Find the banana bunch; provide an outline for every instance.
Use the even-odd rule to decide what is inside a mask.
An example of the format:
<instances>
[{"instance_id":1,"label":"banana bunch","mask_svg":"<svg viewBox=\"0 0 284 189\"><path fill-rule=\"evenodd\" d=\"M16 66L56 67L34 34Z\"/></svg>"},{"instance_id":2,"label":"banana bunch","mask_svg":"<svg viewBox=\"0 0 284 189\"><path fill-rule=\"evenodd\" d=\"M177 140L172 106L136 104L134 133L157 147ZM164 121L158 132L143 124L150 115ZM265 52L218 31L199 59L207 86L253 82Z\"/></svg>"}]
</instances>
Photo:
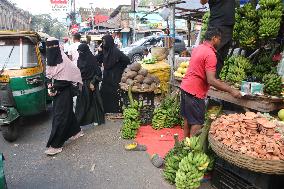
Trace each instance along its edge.
<instances>
[{"instance_id":1,"label":"banana bunch","mask_svg":"<svg viewBox=\"0 0 284 189\"><path fill-rule=\"evenodd\" d=\"M278 37L277 36L280 29L280 24L282 19L283 11L283 6L281 0L260 0L259 3L260 7L258 11L258 13L260 17L258 34L260 39L266 39Z\"/></svg>"},{"instance_id":2,"label":"banana bunch","mask_svg":"<svg viewBox=\"0 0 284 189\"><path fill-rule=\"evenodd\" d=\"M140 126L141 122L140 117L140 113L139 111L142 106L142 104L135 100L131 100L131 104L126 108L123 109L123 117L124 115L123 125L121 130L122 138L125 139L134 139Z\"/></svg>"},{"instance_id":3,"label":"banana bunch","mask_svg":"<svg viewBox=\"0 0 284 189\"><path fill-rule=\"evenodd\" d=\"M281 0L259 0L259 4L261 8L265 8L267 9L274 8L278 6L282 3Z\"/></svg>"},{"instance_id":4,"label":"banana bunch","mask_svg":"<svg viewBox=\"0 0 284 189\"><path fill-rule=\"evenodd\" d=\"M260 26L258 32L260 39L273 38L277 37L280 27L281 20L280 18L274 19L276 18L264 18L260 19Z\"/></svg>"},{"instance_id":5,"label":"banana bunch","mask_svg":"<svg viewBox=\"0 0 284 189\"><path fill-rule=\"evenodd\" d=\"M200 186L200 182L204 176L204 173L207 169L210 162L210 160L206 154L199 152L198 153L190 152L187 156L183 158L179 164L179 169L176 173L176 178L175 180L177 189L195 189L199 187Z\"/></svg>"},{"instance_id":6,"label":"banana bunch","mask_svg":"<svg viewBox=\"0 0 284 189\"><path fill-rule=\"evenodd\" d=\"M252 76L258 79L258 80L262 80L264 75L268 73L274 73L274 70L272 69L276 68L275 64L272 60L272 58L266 55L265 55L261 57L260 57L257 63L253 68Z\"/></svg>"},{"instance_id":7,"label":"banana bunch","mask_svg":"<svg viewBox=\"0 0 284 189\"><path fill-rule=\"evenodd\" d=\"M187 156L188 152L189 151L183 151L185 152L180 152L180 153L176 155L168 156L165 160L165 167L163 173L164 178L170 183L173 184L175 184L176 172L177 172L179 168L179 164L182 159Z\"/></svg>"},{"instance_id":8,"label":"banana bunch","mask_svg":"<svg viewBox=\"0 0 284 189\"><path fill-rule=\"evenodd\" d=\"M152 121L152 127L153 129L172 128L173 126L181 124L182 119L181 118L180 114L179 97L178 95L173 95L175 96L167 96L163 101L159 107L155 108Z\"/></svg>"},{"instance_id":9,"label":"banana bunch","mask_svg":"<svg viewBox=\"0 0 284 189\"><path fill-rule=\"evenodd\" d=\"M282 14L282 11L280 10L273 10L275 11L269 10L259 10L258 13L261 19L262 18L272 18L276 19L281 18Z\"/></svg>"},{"instance_id":10,"label":"banana bunch","mask_svg":"<svg viewBox=\"0 0 284 189\"><path fill-rule=\"evenodd\" d=\"M154 113L152 120L152 128L156 130L158 130L164 128L166 123L167 114L167 110L162 109L164 108L159 107L157 108L155 108Z\"/></svg>"},{"instance_id":11,"label":"banana bunch","mask_svg":"<svg viewBox=\"0 0 284 189\"><path fill-rule=\"evenodd\" d=\"M123 121L123 125L121 131L123 140L124 139L134 139L137 133L138 128L139 129L141 121L140 123L140 121L137 117L136 119L124 119Z\"/></svg>"},{"instance_id":12,"label":"banana bunch","mask_svg":"<svg viewBox=\"0 0 284 189\"><path fill-rule=\"evenodd\" d=\"M193 136L195 137L189 137L191 138L186 137L184 140L184 144L185 148L190 150L193 151L199 151L201 148L199 141L199 137Z\"/></svg>"},{"instance_id":13,"label":"banana bunch","mask_svg":"<svg viewBox=\"0 0 284 189\"><path fill-rule=\"evenodd\" d=\"M266 74L265 76L264 74L263 80L265 92L270 95L277 96L281 96L282 88L282 81L280 76L276 74Z\"/></svg>"},{"instance_id":14,"label":"banana bunch","mask_svg":"<svg viewBox=\"0 0 284 189\"><path fill-rule=\"evenodd\" d=\"M222 80L224 80L234 83L240 84L246 77L251 69L252 66L249 60L246 58L242 56L232 56L225 61L225 65L222 70L220 75Z\"/></svg>"},{"instance_id":15,"label":"banana bunch","mask_svg":"<svg viewBox=\"0 0 284 189\"><path fill-rule=\"evenodd\" d=\"M207 12L203 15L202 20L201 35L200 40L203 41L205 37L205 34L208 28L208 24L210 15L210 12Z\"/></svg>"},{"instance_id":16,"label":"banana bunch","mask_svg":"<svg viewBox=\"0 0 284 189\"><path fill-rule=\"evenodd\" d=\"M252 49L256 46L257 36L257 32L258 28L257 23L258 21L257 12L254 7L251 3L247 3L242 7L237 9L235 15L235 24L233 32L233 37L234 41L239 42L240 46L246 48Z\"/></svg>"}]
</instances>

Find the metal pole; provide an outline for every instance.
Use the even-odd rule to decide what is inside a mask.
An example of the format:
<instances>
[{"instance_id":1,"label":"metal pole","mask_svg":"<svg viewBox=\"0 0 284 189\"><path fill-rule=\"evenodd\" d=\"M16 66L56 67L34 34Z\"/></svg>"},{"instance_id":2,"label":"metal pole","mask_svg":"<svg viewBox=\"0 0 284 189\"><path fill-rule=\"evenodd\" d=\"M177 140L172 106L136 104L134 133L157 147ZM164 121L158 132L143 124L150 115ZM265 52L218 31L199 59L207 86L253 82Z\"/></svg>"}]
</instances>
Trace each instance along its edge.
<instances>
[{"instance_id":1,"label":"metal pole","mask_svg":"<svg viewBox=\"0 0 284 189\"><path fill-rule=\"evenodd\" d=\"M174 78L173 77L174 68L175 54L175 45L174 47L175 41L175 4L172 4L170 8L171 12L170 19L170 34L172 41L172 47L170 48L169 55L169 61L168 59L171 69L171 82L172 82Z\"/></svg>"},{"instance_id":2,"label":"metal pole","mask_svg":"<svg viewBox=\"0 0 284 189\"><path fill-rule=\"evenodd\" d=\"M92 30L94 30L94 20L93 9L92 4L94 3L89 3L91 7L91 17L92 21L91 19L92 23Z\"/></svg>"},{"instance_id":3,"label":"metal pole","mask_svg":"<svg viewBox=\"0 0 284 189\"><path fill-rule=\"evenodd\" d=\"M136 10L134 10L134 22L133 35L133 44L136 40Z\"/></svg>"},{"instance_id":4,"label":"metal pole","mask_svg":"<svg viewBox=\"0 0 284 189\"><path fill-rule=\"evenodd\" d=\"M77 0L73 0L74 12L76 12L76 8L75 1Z\"/></svg>"}]
</instances>

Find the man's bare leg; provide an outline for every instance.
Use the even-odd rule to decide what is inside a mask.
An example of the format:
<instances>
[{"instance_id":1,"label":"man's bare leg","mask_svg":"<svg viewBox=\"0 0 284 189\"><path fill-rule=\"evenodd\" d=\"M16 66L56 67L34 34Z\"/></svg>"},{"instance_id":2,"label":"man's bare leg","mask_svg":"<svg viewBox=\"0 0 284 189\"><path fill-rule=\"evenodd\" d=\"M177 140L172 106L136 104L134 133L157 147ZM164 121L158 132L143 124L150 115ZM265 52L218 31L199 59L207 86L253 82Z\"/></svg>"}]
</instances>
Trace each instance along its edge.
<instances>
[{"instance_id":1,"label":"man's bare leg","mask_svg":"<svg viewBox=\"0 0 284 189\"><path fill-rule=\"evenodd\" d=\"M190 137L190 124L189 126L188 122L186 118L184 118L184 129L183 127L184 133L184 138L189 137Z\"/></svg>"},{"instance_id":2,"label":"man's bare leg","mask_svg":"<svg viewBox=\"0 0 284 189\"><path fill-rule=\"evenodd\" d=\"M196 134L202 129L202 125L192 125L190 128L190 137L192 137Z\"/></svg>"}]
</instances>

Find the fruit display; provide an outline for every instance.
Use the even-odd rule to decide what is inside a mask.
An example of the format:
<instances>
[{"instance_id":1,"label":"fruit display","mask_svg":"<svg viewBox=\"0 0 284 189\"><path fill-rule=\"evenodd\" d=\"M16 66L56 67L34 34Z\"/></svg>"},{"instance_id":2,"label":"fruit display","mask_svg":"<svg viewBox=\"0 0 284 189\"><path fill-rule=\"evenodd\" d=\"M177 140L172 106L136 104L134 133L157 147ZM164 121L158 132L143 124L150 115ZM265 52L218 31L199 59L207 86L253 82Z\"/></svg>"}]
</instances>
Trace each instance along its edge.
<instances>
[{"instance_id":1,"label":"fruit display","mask_svg":"<svg viewBox=\"0 0 284 189\"><path fill-rule=\"evenodd\" d=\"M254 7L251 3L247 3L242 7L237 9L235 14L236 22L234 28L233 34L233 38L234 40L239 42L240 46L244 48L248 48L252 49L256 46L257 36L258 26L257 24L258 20L257 13Z\"/></svg>"},{"instance_id":2,"label":"fruit display","mask_svg":"<svg viewBox=\"0 0 284 189\"><path fill-rule=\"evenodd\" d=\"M281 121L284 121L284 109L282 109L278 112L278 116Z\"/></svg>"},{"instance_id":3,"label":"fruit display","mask_svg":"<svg viewBox=\"0 0 284 189\"><path fill-rule=\"evenodd\" d=\"M208 156L204 153L200 152L190 152L187 156L183 158L179 164L179 168L177 172L176 171L176 176L175 180L176 186L177 189L196 189L200 187L201 181L203 178L209 164L210 160Z\"/></svg>"},{"instance_id":4,"label":"fruit display","mask_svg":"<svg viewBox=\"0 0 284 189\"><path fill-rule=\"evenodd\" d=\"M132 91L135 92L151 92L157 89L160 83L160 80L156 77L150 74L149 74L147 70L142 68L140 63L134 63L130 65L125 69L121 79L120 86L123 90L127 91L129 86L132 85Z\"/></svg>"},{"instance_id":5,"label":"fruit display","mask_svg":"<svg viewBox=\"0 0 284 189\"><path fill-rule=\"evenodd\" d=\"M205 37L205 34L208 28L209 19L210 15L210 12L206 12L203 16L202 18L202 22L201 33L200 41L203 41Z\"/></svg>"},{"instance_id":6,"label":"fruit display","mask_svg":"<svg viewBox=\"0 0 284 189\"><path fill-rule=\"evenodd\" d=\"M179 164L183 158L187 156L189 152L188 150L184 149L182 144L181 142L180 146L177 146L170 150L166 156L165 157L165 167L163 171L163 175L166 181L167 180L169 183L174 184L175 184L176 172L177 172L179 168Z\"/></svg>"},{"instance_id":7,"label":"fruit display","mask_svg":"<svg viewBox=\"0 0 284 189\"><path fill-rule=\"evenodd\" d=\"M264 86L265 93L273 96L281 96L282 88L282 81L281 76L280 76L276 74L268 74L264 75L263 79L263 83L265 87Z\"/></svg>"},{"instance_id":8,"label":"fruit display","mask_svg":"<svg viewBox=\"0 0 284 189\"><path fill-rule=\"evenodd\" d=\"M179 97L177 94L172 96L169 95L164 99L159 107L155 108L152 120L152 128L157 130L160 129L167 128L171 128L177 125L180 125L182 121L182 119L180 115L180 108Z\"/></svg>"},{"instance_id":9,"label":"fruit display","mask_svg":"<svg viewBox=\"0 0 284 189\"><path fill-rule=\"evenodd\" d=\"M143 64L155 64L157 62L157 58L153 57L154 58L144 58L142 61Z\"/></svg>"},{"instance_id":10,"label":"fruit display","mask_svg":"<svg viewBox=\"0 0 284 189\"><path fill-rule=\"evenodd\" d=\"M276 38L280 29L280 23L281 25L283 7L282 2L281 0L260 0L259 3L260 7L258 11L259 17L260 15L259 26L259 31L258 29L259 38L262 39Z\"/></svg>"},{"instance_id":11,"label":"fruit display","mask_svg":"<svg viewBox=\"0 0 284 189\"><path fill-rule=\"evenodd\" d=\"M225 61L224 66L220 74L220 78L225 81L227 81L236 84L240 84L247 76L252 66L250 62L247 58L244 57L239 55L240 56L232 56Z\"/></svg>"},{"instance_id":12,"label":"fruit display","mask_svg":"<svg viewBox=\"0 0 284 189\"><path fill-rule=\"evenodd\" d=\"M264 75L270 73L275 73L273 69L274 67L275 69L275 62L273 62L271 57L267 55L260 57L257 62L252 68L252 76L256 78L257 80L262 81Z\"/></svg>"},{"instance_id":13,"label":"fruit display","mask_svg":"<svg viewBox=\"0 0 284 189\"><path fill-rule=\"evenodd\" d=\"M189 66L189 62L181 62L178 68L174 73L174 75L177 79L181 79L185 76L187 69Z\"/></svg>"},{"instance_id":14,"label":"fruit display","mask_svg":"<svg viewBox=\"0 0 284 189\"><path fill-rule=\"evenodd\" d=\"M257 159L268 160L284 160L284 143L281 137L275 137L280 133L277 133L277 122L271 117L264 114L249 112L243 114L235 114L223 115L219 118L212 122L209 134L214 140L218 141L224 145L233 152L246 155Z\"/></svg>"},{"instance_id":15,"label":"fruit display","mask_svg":"<svg viewBox=\"0 0 284 189\"><path fill-rule=\"evenodd\" d=\"M124 108L123 113L124 120L123 121L123 125L121 130L122 138L125 139L134 139L136 136L138 128L139 129L141 121L140 120L140 115L139 111L142 106L142 104L135 100L134 101L131 92L131 87L129 87L128 93L130 104L127 108Z\"/></svg>"}]
</instances>

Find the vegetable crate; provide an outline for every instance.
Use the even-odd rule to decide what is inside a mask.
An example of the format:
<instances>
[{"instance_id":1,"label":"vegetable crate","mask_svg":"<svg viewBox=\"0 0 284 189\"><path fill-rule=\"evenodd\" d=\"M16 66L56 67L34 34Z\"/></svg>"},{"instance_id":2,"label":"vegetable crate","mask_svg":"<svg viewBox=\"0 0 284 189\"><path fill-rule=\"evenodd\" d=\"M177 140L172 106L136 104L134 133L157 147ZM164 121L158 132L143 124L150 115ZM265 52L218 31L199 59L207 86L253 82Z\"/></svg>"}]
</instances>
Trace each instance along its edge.
<instances>
[{"instance_id":1,"label":"vegetable crate","mask_svg":"<svg viewBox=\"0 0 284 189\"><path fill-rule=\"evenodd\" d=\"M155 93L153 92L142 92L144 93L138 92L132 92L133 99L143 103L143 105L141 109L140 110L141 125L146 125L151 124L154 110L155 108L154 100L155 96ZM129 105L129 100L127 91L121 90L120 93L121 98L120 105L121 107L125 107Z\"/></svg>"},{"instance_id":2,"label":"vegetable crate","mask_svg":"<svg viewBox=\"0 0 284 189\"><path fill-rule=\"evenodd\" d=\"M284 176L278 175L270 175L266 174L258 173L245 169L240 168L220 158L217 158L216 161L212 177L212 184L215 188L220 189L277 189L284 188L283 177Z\"/></svg>"}]
</instances>

